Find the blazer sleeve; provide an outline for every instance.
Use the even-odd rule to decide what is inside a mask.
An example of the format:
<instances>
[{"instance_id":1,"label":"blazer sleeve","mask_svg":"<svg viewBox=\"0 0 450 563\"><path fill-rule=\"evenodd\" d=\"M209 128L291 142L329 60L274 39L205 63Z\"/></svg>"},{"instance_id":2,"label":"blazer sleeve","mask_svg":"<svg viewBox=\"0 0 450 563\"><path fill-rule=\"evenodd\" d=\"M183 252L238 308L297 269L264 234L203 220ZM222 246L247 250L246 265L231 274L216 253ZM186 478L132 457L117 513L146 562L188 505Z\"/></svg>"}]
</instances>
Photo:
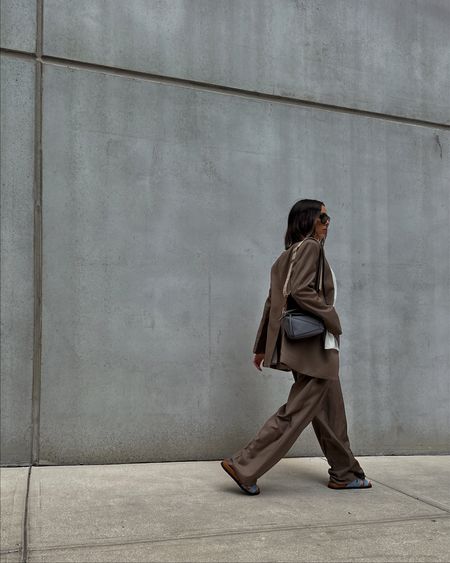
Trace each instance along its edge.
<instances>
[{"instance_id":1,"label":"blazer sleeve","mask_svg":"<svg viewBox=\"0 0 450 563\"><path fill-rule=\"evenodd\" d=\"M254 354L265 353L266 342L267 338L267 333L271 303L271 289L269 289L269 293L267 298L265 302L263 313L257 333L253 349Z\"/></svg>"},{"instance_id":2,"label":"blazer sleeve","mask_svg":"<svg viewBox=\"0 0 450 563\"><path fill-rule=\"evenodd\" d=\"M324 323L326 329L335 335L341 335L342 331L338 315L333 305L327 305L314 288L318 262L320 254L320 245L314 241L305 241L293 264L290 281L290 291L291 295L301 309L321 319Z\"/></svg>"}]
</instances>

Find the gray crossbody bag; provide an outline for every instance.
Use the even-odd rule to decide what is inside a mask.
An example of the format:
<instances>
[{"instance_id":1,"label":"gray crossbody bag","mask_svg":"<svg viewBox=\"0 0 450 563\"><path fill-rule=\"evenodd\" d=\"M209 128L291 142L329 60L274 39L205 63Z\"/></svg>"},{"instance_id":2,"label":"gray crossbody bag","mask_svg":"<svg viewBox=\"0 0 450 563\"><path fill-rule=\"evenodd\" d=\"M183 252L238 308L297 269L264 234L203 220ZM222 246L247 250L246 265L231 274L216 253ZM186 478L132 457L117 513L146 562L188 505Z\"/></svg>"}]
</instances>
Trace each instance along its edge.
<instances>
[{"instance_id":1,"label":"gray crossbody bag","mask_svg":"<svg viewBox=\"0 0 450 563\"><path fill-rule=\"evenodd\" d=\"M288 339L297 340L308 338L322 333L326 330L324 324L321 320L301 312L296 309L292 309L286 310L287 303L287 299L290 293L287 288L290 280L293 263L298 250L302 243L307 239L303 239L293 250L286 280L283 289L283 294L285 301L281 318L281 324ZM324 263L323 250L321 247L321 252L319 259L318 270L316 276L316 291L320 291L322 287L324 272Z\"/></svg>"}]
</instances>

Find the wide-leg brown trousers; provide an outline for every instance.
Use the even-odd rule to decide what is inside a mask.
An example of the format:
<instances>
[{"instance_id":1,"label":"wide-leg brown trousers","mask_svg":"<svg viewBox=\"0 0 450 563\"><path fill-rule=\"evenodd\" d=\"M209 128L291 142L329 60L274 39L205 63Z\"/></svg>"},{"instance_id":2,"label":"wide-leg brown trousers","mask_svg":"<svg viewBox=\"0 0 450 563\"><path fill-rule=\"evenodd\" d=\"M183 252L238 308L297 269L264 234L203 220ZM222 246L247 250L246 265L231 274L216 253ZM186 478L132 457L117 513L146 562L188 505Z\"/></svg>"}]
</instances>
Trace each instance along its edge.
<instances>
[{"instance_id":1,"label":"wide-leg brown trousers","mask_svg":"<svg viewBox=\"0 0 450 563\"><path fill-rule=\"evenodd\" d=\"M264 424L253 439L246 446L227 459L244 485L252 484L280 460L289 450L307 425L311 422L322 450L330 466L328 472L332 481L339 483L347 483L357 478L365 478L364 472L351 451L347 431L347 422L342 391L339 379L329 380L316 378L293 371L295 382L292 386L286 403L279 408Z\"/></svg>"}]
</instances>

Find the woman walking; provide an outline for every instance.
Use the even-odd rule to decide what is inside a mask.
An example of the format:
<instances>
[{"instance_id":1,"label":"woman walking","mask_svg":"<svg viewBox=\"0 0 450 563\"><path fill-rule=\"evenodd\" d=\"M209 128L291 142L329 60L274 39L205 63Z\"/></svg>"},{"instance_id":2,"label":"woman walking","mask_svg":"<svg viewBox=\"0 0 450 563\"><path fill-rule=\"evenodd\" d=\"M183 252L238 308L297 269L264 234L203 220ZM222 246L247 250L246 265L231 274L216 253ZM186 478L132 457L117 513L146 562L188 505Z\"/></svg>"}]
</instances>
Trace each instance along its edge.
<instances>
[{"instance_id":1,"label":"woman walking","mask_svg":"<svg viewBox=\"0 0 450 563\"><path fill-rule=\"evenodd\" d=\"M335 276L324 255L324 246L330 222L326 207L321 201L304 199L297 202L290 211L285 239L285 249L272 266L270 287L253 350L255 367L261 371L261 365L293 373L294 381L287 400L265 423L253 439L243 448L221 462L223 468L236 482L243 491L250 495L260 494L257 480L281 459L289 450L307 425L311 422L321 448L330 466L328 488L339 489L370 488L371 484L350 448L344 404L339 378L339 348L341 329L339 318L334 306L337 291ZM324 331L317 335L296 340L287 336L281 321L284 310L296 309L323 322Z\"/></svg>"}]
</instances>

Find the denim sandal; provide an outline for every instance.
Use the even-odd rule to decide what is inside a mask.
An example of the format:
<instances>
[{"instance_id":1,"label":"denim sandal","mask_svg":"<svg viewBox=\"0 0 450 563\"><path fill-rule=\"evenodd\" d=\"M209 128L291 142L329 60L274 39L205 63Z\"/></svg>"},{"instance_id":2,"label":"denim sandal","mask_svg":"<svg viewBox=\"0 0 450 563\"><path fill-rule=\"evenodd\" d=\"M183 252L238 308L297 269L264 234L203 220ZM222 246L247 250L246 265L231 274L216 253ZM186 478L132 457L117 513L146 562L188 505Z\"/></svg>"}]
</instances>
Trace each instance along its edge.
<instances>
[{"instance_id":1,"label":"denim sandal","mask_svg":"<svg viewBox=\"0 0 450 563\"><path fill-rule=\"evenodd\" d=\"M234 470L228 463L226 460L221 462L221 465L224 470L238 485L246 494L254 496L260 493L260 490L256 483L251 485L245 485L240 482Z\"/></svg>"},{"instance_id":2,"label":"denim sandal","mask_svg":"<svg viewBox=\"0 0 450 563\"><path fill-rule=\"evenodd\" d=\"M346 484L340 484L330 480L327 487L334 489L349 489L372 488L372 483L366 478L363 479L357 478L354 480Z\"/></svg>"}]
</instances>

